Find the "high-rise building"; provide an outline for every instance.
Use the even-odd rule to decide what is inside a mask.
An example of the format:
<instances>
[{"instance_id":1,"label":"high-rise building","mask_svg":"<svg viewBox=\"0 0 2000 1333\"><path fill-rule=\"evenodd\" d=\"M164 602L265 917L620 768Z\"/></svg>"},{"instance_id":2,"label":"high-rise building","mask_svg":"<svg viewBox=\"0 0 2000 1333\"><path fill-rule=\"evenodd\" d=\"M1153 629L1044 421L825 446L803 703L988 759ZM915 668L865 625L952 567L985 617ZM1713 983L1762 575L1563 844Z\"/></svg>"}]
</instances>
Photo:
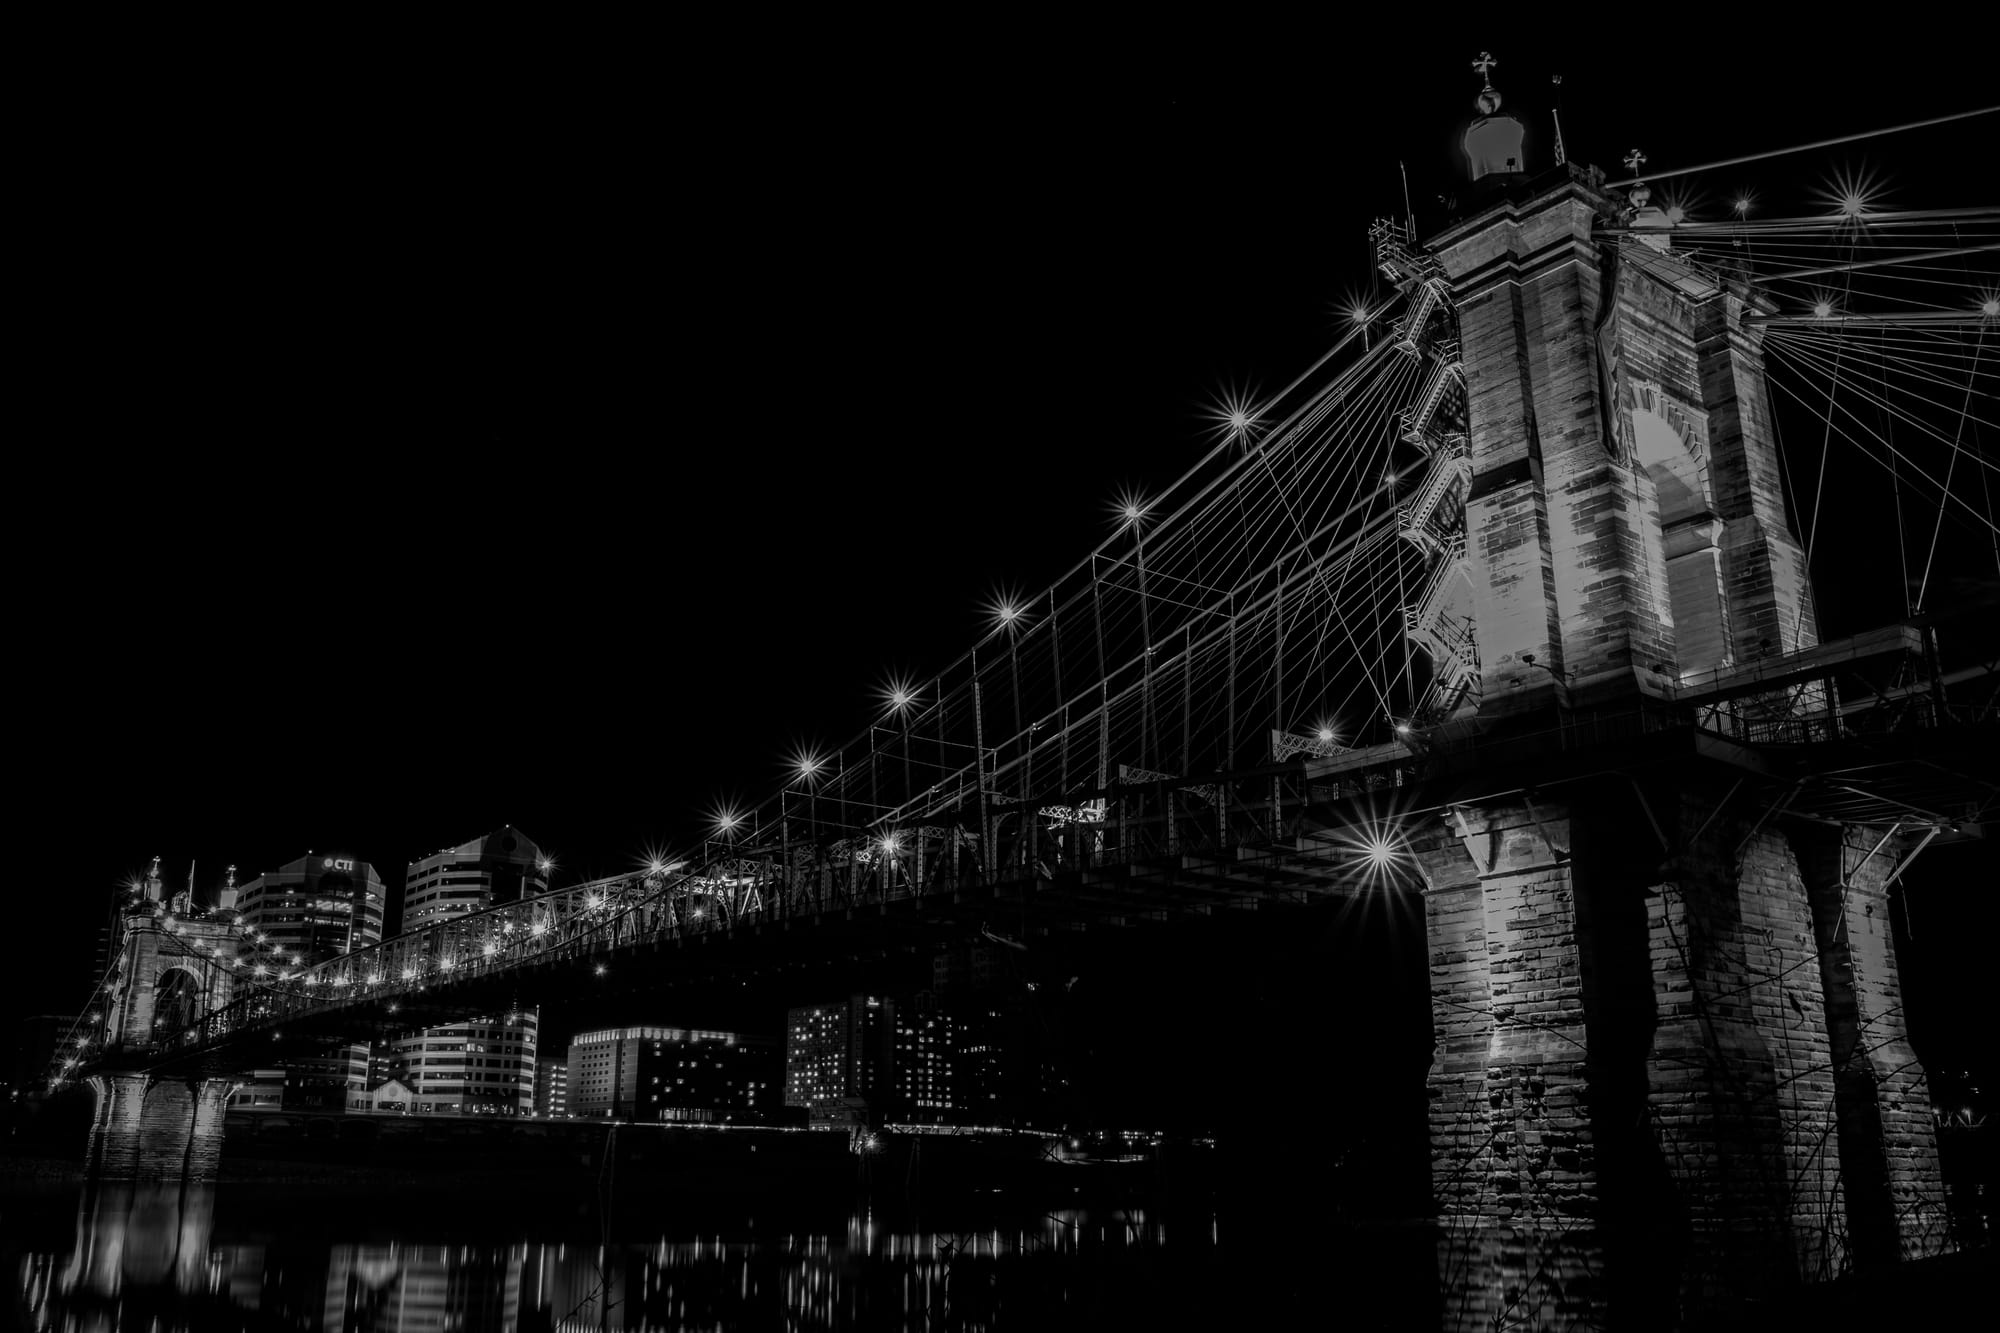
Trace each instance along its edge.
<instances>
[{"instance_id":1,"label":"high-rise building","mask_svg":"<svg viewBox=\"0 0 2000 1333\"><path fill-rule=\"evenodd\" d=\"M568 1078L568 1067L565 1061L553 1059L541 1059L536 1062L534 1086L533 1115L542 1118L566 1118L569 1114L567 1094Z\"/></svg>"},{"instance_id":2,"label":"high-rise building","mask_svg":"<svg viewBox=\"0 0 2000 1333\"><path fill-rule=\"evenodd\" d=\"M383 883L371 864L344 852L314 851L236 886L232 866L230 885L222 891L221 909L239 912L242 923L281 966L310 966L381 942L386 898ZM286 1064L284 1105L294 1108L341 1109L349 1092L366 1086L366 1046L331 1047L322 1055L292 1060Z\"/></svg>"},{"instance_id":3,"label":"high-rise building","mask_svg":"<svg viewBox=\"0 0 2000 1333\"><path fill-rule=\"evenodd\" d=\"M811 1124L834 1125L850 1119L855 1108L883 1108L893 1094L892 1076L895 1034L895 1002L880 996L854 995L843 1001L793 1008L788 1013L785 1055L785 1105L806 1108Z\"/></svg>"},{"instance_id":4,"label":"high-rise building","mask_svg":"<svg viewBox=\"0 0 2000 1333\"><path fill-rule=\"evenodd\" d=\"M314 852L259 875L236 889L236 907L246 928L253 930L286 964L309 966L380 942L383 933L385 897L383 883L371 864L346 854Z\"/></svg>"},{"instance_id":5,"label":"high-rise building","mask_svg":"<svg viewBox=\"0 0 2000 1333\"><path fill-rule=\"evenodd\" d=\"M376 1067L390 1079L409 1087L414 1097L413 1111L432 1114L528 1115L534 1108L538 1012L518 1011L431 1029L384 1044L387 1056Z\"/></svg>"},{"instance_id":6,"label":"high-rise building","mask_svg":"<svg viewBox=\"0 0 2000 1333\"><path fill-rule=\"evenodd\" d=\"M887 1110L915 1121L933 1123L948 1120L960 1104L954 1096L954 1076L958 1042L958 1027L951 1013L938 1007L928 994L896 1008L893 1020L894 1039L892 1044L893 1098Z\"/></svg>"},{"instance_id":7,"label":"high-rise building","mask_svg":"<svg viewBox=\"0 0 2000 1333\"><path fill-rule=\"evenodd\" d=\"M452 848L437 851L410 864L402 903L401 932L406 933L547 891L552 862L530 838L509 826Z\"/></svg>"},{"instance_id":8,"label":"high-rise building","mask_svg":"<svg viewBox=\"0 0 2000 1333\"><path fill-rule=\"evenodd\" d=\"M368 1081L370 1088L394 1077L412 1088L419 1113L532 1114L535 1108L535 1015L524 1013L431 1029L377 1046ZM547 891L551 861L532 840L510 826L418 859L409 864L400 918L400 934L437 926L464 916Z\"/></svg>"},{"instance_id":9,"label":"high-rise building","mask_svg":"<svg viewBox=\"0 0 2000 1333\"><path fill-rule=\"evenodd\" d=\"M779 1118L782 1056L775 1040L726 1032L658 1027L635 1027L578 1034L571 1042L568 1061L570 1113L574 1116L687 1123L770 1124Z\"/></svg>"}]
</instances>

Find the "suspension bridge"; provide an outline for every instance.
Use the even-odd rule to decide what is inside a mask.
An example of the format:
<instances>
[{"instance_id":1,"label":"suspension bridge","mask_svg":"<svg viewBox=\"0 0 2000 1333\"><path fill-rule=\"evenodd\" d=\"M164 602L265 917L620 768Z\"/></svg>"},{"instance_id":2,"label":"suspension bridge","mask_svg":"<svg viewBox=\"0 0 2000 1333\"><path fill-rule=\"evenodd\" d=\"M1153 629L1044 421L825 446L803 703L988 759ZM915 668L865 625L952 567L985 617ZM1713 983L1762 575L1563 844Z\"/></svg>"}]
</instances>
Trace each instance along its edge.
<instances>
[{"instance_id":1,"label":"suspension bridge","mask_svg":"<svg viewBox=\"0 0 2000 1333\"><path fill-rule=\"evenodd\" d=\"M285 959L227 916L140 893L125 914L121 960L57 1057L50 1083L95 1080L101 1146L155 1080L220 1078L253 1058L646 979L724 985L831 954L861 957L977 936L1030 948L1050 936L1387 891L1424 894L1433 963L1433 1142L1441 1224L1468 1257L1446 1280L1465 1320L1489 1317L1524 1275L1601 1263L1613 1224L1658 1203L1606 1185L1654 1129L1698 1146L1712 1174L1677 1184L1722 1219L1698 1260L1730 1273L1793 1262L1727 1239L1752 1223L1788 1237L1836 1224L1799 1203L1832 1167L1802 1147L1813 1123L1840 1120L1844 1246L1876 1260L1925 1252L1906 1205L1937 1170L1913 1116L1927 1104L1903 1031L1895 963L1872 906L1929 844L1978 835L1995 811L1996 659L1995 338L2000 335L2000 207L1890 208L1867 180L1836 180L1810 210L1768 218L1748 195L1704 209L1632 154L1623 181L1567 162L1530 173L1490 82L1465 145L1472 178L1456 217L1422 240L1408 218L1378 221L1369 237L1384 290L1310 369L1272 396L1219 403L1213 447L1169 487L1116 500L1109 535L1045 589L996 594L984 636L942 671L883 683L874 722L843 745L801 750L760 804L715 809L705 839L631 871L465 915L329 960ZM1630 1125L1613 1132L1580 1055L1605 1020L1577 976L1616 964L1646 999ZM1879 553L1852 587L1813 586L1860 530ZM1807 1055L1762 1055L1768 1025L1810 1008ZM1580 1212L1533 1194L1559 1177L1596 1203ZM1717 1111L1723 1084L1773 1111ZM1760 1143L1752 1166L1726 1168L1743 1134ZM1818 968L1781 956L1795 934Z\"/></svg>"}]
</instances>

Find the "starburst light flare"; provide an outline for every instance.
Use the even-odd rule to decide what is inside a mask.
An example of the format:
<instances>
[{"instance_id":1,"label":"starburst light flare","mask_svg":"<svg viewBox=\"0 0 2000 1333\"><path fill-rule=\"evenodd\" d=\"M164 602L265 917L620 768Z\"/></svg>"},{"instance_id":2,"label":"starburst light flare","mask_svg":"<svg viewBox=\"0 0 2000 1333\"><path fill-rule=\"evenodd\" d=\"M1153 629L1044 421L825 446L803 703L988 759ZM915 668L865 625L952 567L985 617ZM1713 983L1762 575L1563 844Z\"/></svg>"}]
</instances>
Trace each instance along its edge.
<instances>
[{"instance_id":1,"label":"starburst light flare","mask_svg":"<svg viewBox=\"0 0 2000 1333\"><path fill-rule=\"evenodd\" d=\"M891 712L901 714L908 710L916 700L917 695L913 680L905 677L892 677L879 688L878 694Z\"/></svg>"},{"instance_id":2,"label":"starburst light flare","mask_svg":"<svg viewBox=\"0 0 2000 1333\"><path fill-rule=\"evenodd\" d=\"M816 748L807 748L802 746L789 755L786 762L798 779L810 783L823 775L829 762L825 754Z\"/></svg>"},{"instance_id":3,"label":"starburst light flare","mask_svg":"<svg viewBox=\"0 0 2000 1333\"><path fill-rule=\"evenodd\" d=\"M1219 439L1249 447L1253 433L1262 421L1262 410L1247 390L1226 389L1215 399L1205 413L1214 424L1212 430Z\"/></svg>"},{"instance_id":4,"label":"starburst light flare","mask_svg":"<svg viewBox=\"0 0 2000 1333\"><path fill-rule=\"evenodd\" d=\"M1121 490L1110 506L1118 524L1122 527L1136 527L1143 523L1150 514L1151 504L1144 494L1135 489L1128 488Z\"/></svg>"},{"instance_id":5,"label":"starburst light flare","mask_svg":"<svg viewBox=\"0 0 2000 1333\"><path fill-rule=\"evenodd\" d=\"M1016 632L1026 627L1027 619L1027 604L1017 590L1003 589L996 592L984 605L993 629Z\"/></svg>"},{"instance_id":6,"label":"starburst light flare","mask_svg":"<svg viewBox=\"0 0 2000 1333\"><path fill-rule=\"evenodd\" d=\"M1815 192L1815 197L1830 207L1837 216L1856 223L1865 222L1873 215L1875 203L1884 192L1882 181L1874 172L1864 169L1837 171L1832 181Z\"/></svg>"}]
</instances>

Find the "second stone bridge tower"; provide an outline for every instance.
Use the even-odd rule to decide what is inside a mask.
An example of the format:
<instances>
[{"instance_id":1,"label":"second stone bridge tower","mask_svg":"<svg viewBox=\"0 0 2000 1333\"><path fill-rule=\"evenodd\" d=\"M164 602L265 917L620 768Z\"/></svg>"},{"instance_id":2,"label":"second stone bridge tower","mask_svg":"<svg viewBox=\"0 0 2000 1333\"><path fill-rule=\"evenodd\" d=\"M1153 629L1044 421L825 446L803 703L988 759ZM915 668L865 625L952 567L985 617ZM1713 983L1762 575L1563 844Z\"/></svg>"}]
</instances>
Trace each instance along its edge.
<instances>
[{"instance_id":1,"label":"second stone bridge tower","mask_svg":"<svg viewBox=\"0 0 2000 1333\"><path fill-rule=\"evenodd\" d=\"M1525 171L1524 134L1489 82L1466 140L1469 206L1421 247L1387 223L1376 232L1385 271L1413 296L1403 338L1457 380L1418 424L1442 468L1453 524L1427 604L1411 609L1411 631L1455 690L1427 742L1460 756L1441 819L1423 818L1415 840L1424 875L1436 1049L1431 1076L1433 1183L1441 1221L1439 1268L1448 1328L1700 1327L1789 1287L1937 1250L1944 1236L1929 1094L1905 1033L1886 891L1923 829L1888 805L1820 809L1778 799L1762 742L1838 738L1827 661L1910 646L1821 645L1803 553L1786 514L1752 286L1681 255L1643 187L1616 196L1596 170Z\"/></svg>"}]
</instances>

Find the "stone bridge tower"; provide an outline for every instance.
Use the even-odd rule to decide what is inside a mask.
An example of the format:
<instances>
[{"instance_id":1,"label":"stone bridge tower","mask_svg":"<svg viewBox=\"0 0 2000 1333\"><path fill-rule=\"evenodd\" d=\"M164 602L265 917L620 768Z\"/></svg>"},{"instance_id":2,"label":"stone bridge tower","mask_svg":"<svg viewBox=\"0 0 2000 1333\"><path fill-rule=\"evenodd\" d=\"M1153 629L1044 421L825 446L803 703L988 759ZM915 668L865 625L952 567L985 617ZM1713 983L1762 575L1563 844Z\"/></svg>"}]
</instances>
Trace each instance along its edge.
<instances>
[{"instance_id":1,"label":"stone bridge tower","mask_svg":"<svg viewBox=\"0 0 2000 1333\"><path fill-rule=\"evenodd\" d=\"M1942 1244L1941 1196L1928 1092L1905 1033L1886 893L1913 840L1907 822L1795 817L1764 793L1751 745L1706 742L1684 722L1702 689L1770 722L1827 715L1825 674L1806 670L1790 692L1725 688L1822 654L1804 559L1783 502L1752 287L1689 261L1642 187L1616 198L1593 169L1528 172L1521 123L1505 115L1489 78L1466 142L1469 205L1415 257L1386 264L1434 328L1408 328L1462 383L1463 421L1447 458L1464 525L1443 553L1469 592L1467 642L1438 673L1476 676L1430 737L1476 756L1442 818L1420 830L1436 1043L1431 1076L1433 1182L1440 1218L1446 1328L1702 1327L1783 1288L1931 1252Z\"/></svg>"},{"instance_id":2,"label":"stone bridge tower","mask_svg":"<svg viewBox=\"0 0 2000 1333\"><path fill-rule=\"evenodd\" d=\"M191 889L168 899L163 895L158 858L123 913L120 952L106 990L105 1058L87 1080L96 1098L86 1157L87 1170L96 1181L211 1179L220 1154L224 1106L235 1085L233 1080L159 1075L146 1071L161 1044L230 1002L234 989L233 959L239 931L224 913L208 914L195 907Z\"/></svg>"}]
</instances>

